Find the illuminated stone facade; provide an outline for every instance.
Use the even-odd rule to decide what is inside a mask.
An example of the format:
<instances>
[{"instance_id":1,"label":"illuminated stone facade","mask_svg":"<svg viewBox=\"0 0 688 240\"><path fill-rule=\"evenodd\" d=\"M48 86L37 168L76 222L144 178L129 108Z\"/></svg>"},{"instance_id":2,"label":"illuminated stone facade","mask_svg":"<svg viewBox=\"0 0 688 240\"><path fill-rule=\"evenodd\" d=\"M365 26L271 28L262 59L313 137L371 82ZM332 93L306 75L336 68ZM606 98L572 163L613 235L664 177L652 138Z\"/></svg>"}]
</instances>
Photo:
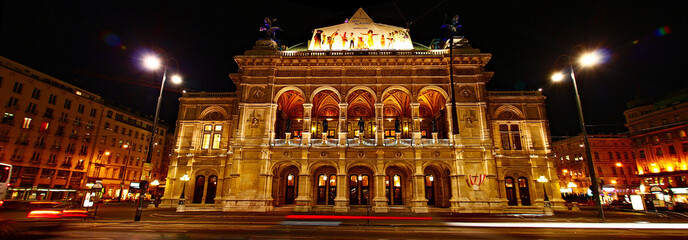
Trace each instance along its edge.
<instances>
[{"instance_id":1,"label":"illuminated stone facade","mask_svg":"<svg viewBox=\"0 0 688 240\"><path fill-rule=\"evenodd\" d=\"M277 206L293 207L294 212L323 211L348 212L371 205L374 212L387 212L394 207L420 213L446 207L453 212L543 212L543 190L548 192L554 208L563 208L556 171L550 153L549 131L543 95L538 91L514 92L487 91L485 85L494 74L483 70L492 56L466 45L454 50L451 56L448 49L433 50L419 47L410 50L368 49L321 51L297 50L277 51L273 40L258 40L253 49L235 57L240 71L229 76L237 87L237 93L186 93L181 99L174 150L171 158L163 206L175 207L185 188L186 210L271 211ZM451 120L450 60L453 66L459 134L453 135ZM543 175L551 181L543 185L534 180ZM179 179L186 174L192 179L186 183Z\"/></svg>"}]
</instances>

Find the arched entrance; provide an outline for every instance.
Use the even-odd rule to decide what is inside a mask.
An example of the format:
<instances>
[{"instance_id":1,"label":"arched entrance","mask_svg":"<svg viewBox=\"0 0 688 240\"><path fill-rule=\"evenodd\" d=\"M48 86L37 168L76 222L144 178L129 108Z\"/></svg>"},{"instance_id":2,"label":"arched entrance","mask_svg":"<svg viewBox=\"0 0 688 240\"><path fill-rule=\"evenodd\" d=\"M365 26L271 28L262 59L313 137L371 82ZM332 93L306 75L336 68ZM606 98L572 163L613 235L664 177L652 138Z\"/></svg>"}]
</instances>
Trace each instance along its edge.
<instances>
[{"instance_id":1,"label":"arched entrance","mask_svg":"<svg viewBox=\"0 0 688 240\"><path fill-rule=\"evenodd\" d=\"M385 193L388 200L388 205L403 205L406 197L410 195L408 191L409 189L409 173L402 168L395 166L387 168L385 178Z\"/></svg>"},{"instance_id":2,"label":"arched entrance","mask_svg":"<svg viewBox=\"0 0 688 240\"><path fill-rule=\"evenodd\" d=\"M425 168L424 172L425 178L424 177L425 195L428 200L428 206L445 207L450 207L450 202L448 201L452 198L451 187L451 183L449 173L449 169L443 165L430 165Z\"/></svg>"},{"instance_id":3,"label":"arched entrance","mask_svg":"<svg viewBox=\"0 0 688 240\"><path fill-rule=\"evenodd\" d=\"M299 171L297 167L293 165L287 165L285 166L279 167L274 170L273 185L273 191L272 195L273 199L275 205L288 205L293 204L298 192L298 179Z\"/></svg>"},{"instance_id":4,"label":"arched entrance","mask_svg":"<svg viewBox=\"0 0 688 240\"><path fill-rule=\"evenodd\" d=\"M373 173L370 169L363 167L359 166L353 168L349 170L349 205L366 205L370 204L370 200L373 195L372 190L372 184L374 180Z\"/></svg>"},{"instance_id":5,"label":"arched entrance","mask_svg":"<svg viewBox=\"0 0 688 240\"><path fill-rule=\"evenodd\" d=\"M336 197L337 180L336 177L336 168L329 166L325 166L319 168L314 171L315 186L315 194L316 204L325 205L334 205L334 200Z\"/></svg>"},{"instance_id":6,"label":"arched entrance","mask_svg":"<svg viewBox=\"0 0 688 240\"><path fill-rule=\"evenodd\" d=\"M288 90L280 95L277 101L277 112L275 122L275 138L280 139L286 137L285 133L292 133L291 138L301 138L301 132L303 128L302 122L304 111L303 105L304 101L304 97L302 93L295 90Z\"/></svg>"}]
</instances>

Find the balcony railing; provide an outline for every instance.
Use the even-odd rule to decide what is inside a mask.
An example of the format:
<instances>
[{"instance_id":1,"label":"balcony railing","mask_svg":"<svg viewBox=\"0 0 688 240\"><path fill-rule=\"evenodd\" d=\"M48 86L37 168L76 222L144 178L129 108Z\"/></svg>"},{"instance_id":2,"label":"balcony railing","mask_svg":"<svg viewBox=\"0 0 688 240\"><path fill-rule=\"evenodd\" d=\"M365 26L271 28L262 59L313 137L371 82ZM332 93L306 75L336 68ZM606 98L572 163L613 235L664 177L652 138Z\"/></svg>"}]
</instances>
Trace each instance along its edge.
<instances>
[{"instance_id":1,"label":"balcony railing","mask_svg":"<svg viewBox=\"0 0 688 240\"><path fill-rule=\"evenodd\" d=\"M325 146L332 147L370 147L378 145L376 139L364 139L355 138L351 139L346 139L346 143L340 145L339 139L326 139L324 143L322 139L310 139L310 146L317 147L321 147ZM420 147L443 147L454 146L449 139L421 139L421 143L415 146ZM383 146L394 147L403 147L414 146L414 139L401 139L397 141L396 139L384 139ZM289 139L288 145L286 139L274 139L271 144L271 146L278 147L299 147L302 143L302 139Z\"/></svg>"}]
</instances>

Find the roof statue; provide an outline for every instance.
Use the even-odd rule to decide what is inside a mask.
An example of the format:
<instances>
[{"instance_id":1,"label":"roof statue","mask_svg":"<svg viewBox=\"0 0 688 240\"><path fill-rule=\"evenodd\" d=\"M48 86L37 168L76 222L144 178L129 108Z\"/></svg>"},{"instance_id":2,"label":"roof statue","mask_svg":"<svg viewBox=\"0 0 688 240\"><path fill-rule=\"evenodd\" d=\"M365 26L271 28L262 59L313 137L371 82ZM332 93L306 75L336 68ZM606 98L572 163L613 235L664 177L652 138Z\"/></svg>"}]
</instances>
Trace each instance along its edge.
<instances>
[{"instance_id":1,"label":"roof statue","mask_svg":"<svg viewBox=\"0 0 688 240\"><path fill-rule=\"evenodd\" d=\"M279 27L276 27L272 25L278 20L276 19L271 19L268 17L267 16L264 20L264 26L262 27L260 27L259 31L265 31L266 36L264 36L268 39L276 40L275 39L275 35L276 31L281 31L283 30Z\"/></svg>"},{"instance_id":2,"label":"roof statue","mask_svg":"<svg viewBox=\"0 0 688 240\"><path fill-rule=\"evenodd\" d=\"M450 23L448 24L443 25L441 28L445 30L447 40L446 41L444 45L444 48L448 48L451 43L450 39L453 39L453 42L454 48L464 46L469 46L467 40L462 36L455 36L458 31L463 26L459 24L459 17L458 15L454 15L450 21Z\"/></svg>"},{"instance_id":3,"label":"roof statue","mask_svg":"<svg viewBox=\"0 0 688 240\"><path fill-rule=\"evenodd\" d=\"M359 8L356 13L342 24L314 29L312 37L309 41L308 50L314 51L347 50L413 50L413 45L407 28L400 27L376 23L367 15L363 9Z\"/></svg>"}]
</instances>

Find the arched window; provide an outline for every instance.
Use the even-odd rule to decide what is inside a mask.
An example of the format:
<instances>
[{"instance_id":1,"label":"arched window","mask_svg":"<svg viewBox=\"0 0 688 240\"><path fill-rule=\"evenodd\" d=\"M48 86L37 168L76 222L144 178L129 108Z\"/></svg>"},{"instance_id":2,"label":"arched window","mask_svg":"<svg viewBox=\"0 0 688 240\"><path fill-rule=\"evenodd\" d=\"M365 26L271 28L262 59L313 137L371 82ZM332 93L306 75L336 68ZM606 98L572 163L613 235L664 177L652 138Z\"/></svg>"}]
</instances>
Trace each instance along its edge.
<instances>
[{"instance_id":1,"label":"arched window","mask_svg":"<svg viewBox=\"0 0 688 240\"><path fill-rule=\"evenodd\" d=\"M330 205L334 205L334 201L336 197L336 187L337 189L336 175L333 174L329 176L328 189L328 204Z\"/></svg>"}]
</instances>

